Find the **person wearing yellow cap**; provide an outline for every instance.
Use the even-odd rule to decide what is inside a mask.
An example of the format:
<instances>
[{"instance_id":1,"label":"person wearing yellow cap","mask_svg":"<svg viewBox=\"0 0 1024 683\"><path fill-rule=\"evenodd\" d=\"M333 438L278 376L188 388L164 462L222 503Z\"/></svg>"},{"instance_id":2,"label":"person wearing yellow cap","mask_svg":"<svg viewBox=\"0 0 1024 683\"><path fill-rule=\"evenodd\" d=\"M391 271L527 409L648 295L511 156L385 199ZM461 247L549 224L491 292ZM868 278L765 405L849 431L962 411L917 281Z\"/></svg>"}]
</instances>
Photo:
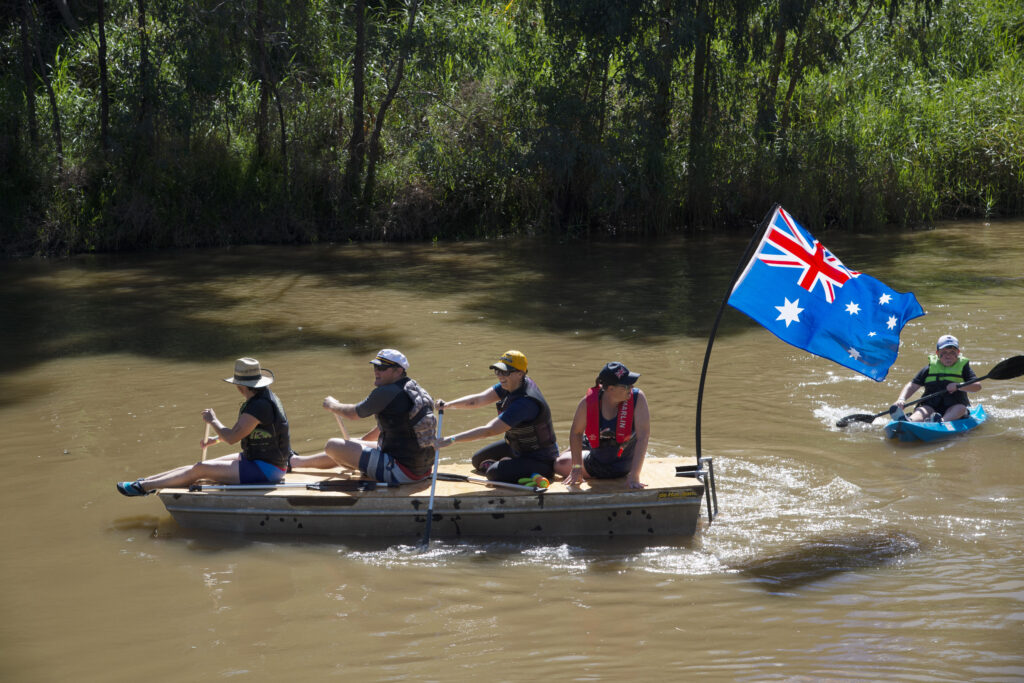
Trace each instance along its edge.
<instances>
[{"instance_id":1,"label":"person wearing yellow cap","mask_svg":"<svg viewBox=\"0 0 1024 683\"><path fill-rule=\"evenodd\" d=\"M640 375L631 371L620 362L609 362L599 373L593 386L579 403L570 429L570 449L559 457L555 466L556 473L565 477L564 483L568 486L580 485L583 479L605 479L626 477L627 488L642 488L646 486L639 479L646 453L650 434L650 412L645 394L634 386Z\"/></svg>"},{"instance_id":2,"label":"person wearing yellow cap","mask_svg":"<svg viewBox=\"0 0 1024 683\"><path fill-rule=\"evenodd\" d=\"M292 468L332 468L338 465L358 470L371 479L396 485L418 482L430 476L433 468L436 421L433 410L433 399L407 373L409 362L405 355L394 349L382 349L369 363L373 365L374 389L359 404L344 404L330 395L324 399L322 407L340 417L353 420L375 416L377 425L359 439L333 438L327 442L323 453L306 456L292 456Z\"/></svg>"},{"instance_id":3,"label":"person wearing yellow cap","mask_svg":"<svg viewBox=\"0 0 1024 683\"><path fill-rule=\"evenodd\" d=\"M491 366L498 381L483 392L464 396L449 402L437 401L440 407L452 409L470 409L494 404L499 414L487 424L437 440L438 447L446 447L458 442L472 441L502 435L503 439L478 450L472 457L473 466L490 480L516 483L523 479L551 478L554 472L554 463L559 454L549 406L532 378L527 377L528 364L526 356L518 350L508 350Z\"/></svg>"},{"instance_id":4,"label":"person wearing yellow cap","mask_svg":"<svg viewBox=\"0 0 1024 683\"><path fill-rule=\"evenodd\" d=\"M923 387L926 395L943 392L938 396L919 403L909 418L913 422L935 421L950 421L962 418L968 413L970 402L965 392L977 392L981 390L981 384L977 382L961 387L957 385L977 379L975 372L971 369L968 359L961 354L960 344L956 337L948 334L939 337L936 346L936 353L929 356L929 365L920 370L914 378L904 386L895 404L901 414L905 403L915 393Z\"/></svg>"}]
</instances>

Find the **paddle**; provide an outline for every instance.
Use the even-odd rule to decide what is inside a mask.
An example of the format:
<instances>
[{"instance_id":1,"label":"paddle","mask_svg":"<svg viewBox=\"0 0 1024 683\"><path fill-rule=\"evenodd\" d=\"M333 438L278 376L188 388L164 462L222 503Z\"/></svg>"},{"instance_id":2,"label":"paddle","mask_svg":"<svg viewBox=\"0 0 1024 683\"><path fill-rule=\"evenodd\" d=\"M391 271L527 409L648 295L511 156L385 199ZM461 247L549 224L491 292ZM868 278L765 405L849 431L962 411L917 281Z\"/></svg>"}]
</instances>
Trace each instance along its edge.
<instances>
[{"instance_id":1,"label":"paddle","mask_svg":"<svg viewBox=\"0 0 1024 683\"><path fill-rule=\"evenodd\" d=\"M378 488L396 487L400 485L386 482L378 482L370 480L326 480L317 482L303 483L295 483L235 484L226 484L206 485L194 484L188 488L189 492L208 491L259 490L293 488L303 488L308 490L325 491L372 491Z\"/></svg>"},{"instance_id":2,"label":"paddle","mask_svg":"<svg viewBox=\"0 0 1024 683\"><path fill-rule=\"evenodd\" d=\"M435 456L433 466L431 481L431 487L424 536L420 548L425 550L429 544L433 513L435 495L436 483L438 479L438 472L440 447L435 444ZM443 407L439 407L437 421L437 431L436 438L440 440L442 432L442 424L444 411Z\"/></svg>"},{"instance_id":3,"label":"paddle","mask_svg":"<svg viewBox=\"0 0 1024 683\"><path fill-rule=\"evenodd\" d=\"M994 366L988 374L970 381L957 384L958 388L990 378L998 380L1012 379L1024 375L1024 356L1019 355L1004 360ZM873 415L867 414L855 414L846 416L836 423L837 428L845 428L851 421L871 423L875 418L894 413L896 407L893 405L888 409ZM905 407L948 393L945 391L940 391L922 397L904 404Z\"/></svg>"},{"instance_id":4,"label":"paddle","mask_svg":"<svg viewBox=\"0 0 1024 683\"><path fill-rule=\"evenodd\" d=\"M453 481L482 484L487 486L513 489L539 493L549 490L546 488L542 488L492 480L464 475L449 473L437 473L437 479L443 481Z\"/></svg>"}]
</instances>

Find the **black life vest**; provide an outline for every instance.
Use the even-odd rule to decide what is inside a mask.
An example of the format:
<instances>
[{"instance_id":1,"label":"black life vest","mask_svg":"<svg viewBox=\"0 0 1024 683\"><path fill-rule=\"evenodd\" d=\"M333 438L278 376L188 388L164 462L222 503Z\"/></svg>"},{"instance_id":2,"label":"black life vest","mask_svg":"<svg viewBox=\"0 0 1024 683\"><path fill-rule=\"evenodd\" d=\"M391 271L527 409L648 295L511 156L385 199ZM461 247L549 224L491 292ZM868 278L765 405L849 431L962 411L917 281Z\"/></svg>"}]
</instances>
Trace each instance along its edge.
<instances>
[{"instance_id":1,"label":"black life vest","mask_svg":"<svg viewBox=\"0 0 1024 683\"><path fill-rule=\"evenodd\" d=\"M258 424L240 443L243 457L249 460L262 460L282 469L286 469L291 455L290 438L288 421L282 405L278 398L268 388L259 388L256 395L244 402L240 408L239 415L243 413L250 401L263 399L269 402L273 410L272 422Z\"/></svg>"},{"instance_id":2,"label":"black life vest","mask_svg":"<svg viewBox=\"0 0 1024 683\"><path fill-rule=\"evenodd\" d=\"M377 446L384 452L391 456L413 476L417 476L429 473L433 465L434 450L432 444L433 432L436 428L436 418L433 412L432 399L415 381L408 377L403 377L395 383L401 387L411 406L402 400L403 396L399 395L376 416L380 433ZM420 432L424 426L430 433L431 440L421 439Z\"/></svg>"},{"instance_id":3,"label":"black life vest","mask_svg":"<svg viewBox=\"0 0 1024 683\"><path fill-rule=\"evenodd\" d=\"M525 397L535 402L540 408L537 416L530 422L514 426L505 432L505 440L516 455L528 453L540 452L553 458L557 457L558 452L556 439L549 406L534 381L525 376L523 382L517 390L510 392L496 404L498 414L502 413L511 403L520 398Z\"/></svg>"}]
</instances>

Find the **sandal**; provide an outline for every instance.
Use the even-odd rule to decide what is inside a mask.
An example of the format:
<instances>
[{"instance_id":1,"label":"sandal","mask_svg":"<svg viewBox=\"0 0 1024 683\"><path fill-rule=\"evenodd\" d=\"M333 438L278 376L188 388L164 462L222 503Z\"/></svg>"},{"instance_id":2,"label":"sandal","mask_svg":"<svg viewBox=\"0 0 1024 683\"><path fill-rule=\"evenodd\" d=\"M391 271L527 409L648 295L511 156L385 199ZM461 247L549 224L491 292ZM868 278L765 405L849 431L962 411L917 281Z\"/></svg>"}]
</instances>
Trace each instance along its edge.
<instances>
[{"instance_id":1,"label":"sandal","mask_svg":"<svg viewBox=\"0 0 1024 683\"><path fill-rule=\"evenodd\" d=\"M497 461L488 459L483 461L478 465L476 469L481 473L486 474L489 470L489 469L495 465Z\"/></svg>"}]
</instances>

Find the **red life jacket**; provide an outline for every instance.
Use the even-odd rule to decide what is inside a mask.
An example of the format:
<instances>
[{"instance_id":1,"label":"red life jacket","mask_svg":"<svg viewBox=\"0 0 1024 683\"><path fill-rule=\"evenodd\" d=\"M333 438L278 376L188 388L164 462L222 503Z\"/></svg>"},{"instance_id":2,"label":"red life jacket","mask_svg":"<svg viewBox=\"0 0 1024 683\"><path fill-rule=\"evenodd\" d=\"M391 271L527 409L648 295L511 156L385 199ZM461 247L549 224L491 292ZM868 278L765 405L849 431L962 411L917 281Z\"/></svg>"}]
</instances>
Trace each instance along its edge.
<instances>
[{"instance_id":1,"label":"red life jacket","mask_svg":"<svg viewBox=\"0 0 1024 683\"><path fill-rule=\"evenodd\" d=\"M585 434L592 449L597 448L600 443L600 398L603 391L600 387L596 386L589 389L585 397L587 408ZM620 446L617 457L621 457L623 450L622 445L632 436L635 398L635 390L630 390L630 398L620 403L616 419L615 440Z\"/></svg>"}]
</instances>

